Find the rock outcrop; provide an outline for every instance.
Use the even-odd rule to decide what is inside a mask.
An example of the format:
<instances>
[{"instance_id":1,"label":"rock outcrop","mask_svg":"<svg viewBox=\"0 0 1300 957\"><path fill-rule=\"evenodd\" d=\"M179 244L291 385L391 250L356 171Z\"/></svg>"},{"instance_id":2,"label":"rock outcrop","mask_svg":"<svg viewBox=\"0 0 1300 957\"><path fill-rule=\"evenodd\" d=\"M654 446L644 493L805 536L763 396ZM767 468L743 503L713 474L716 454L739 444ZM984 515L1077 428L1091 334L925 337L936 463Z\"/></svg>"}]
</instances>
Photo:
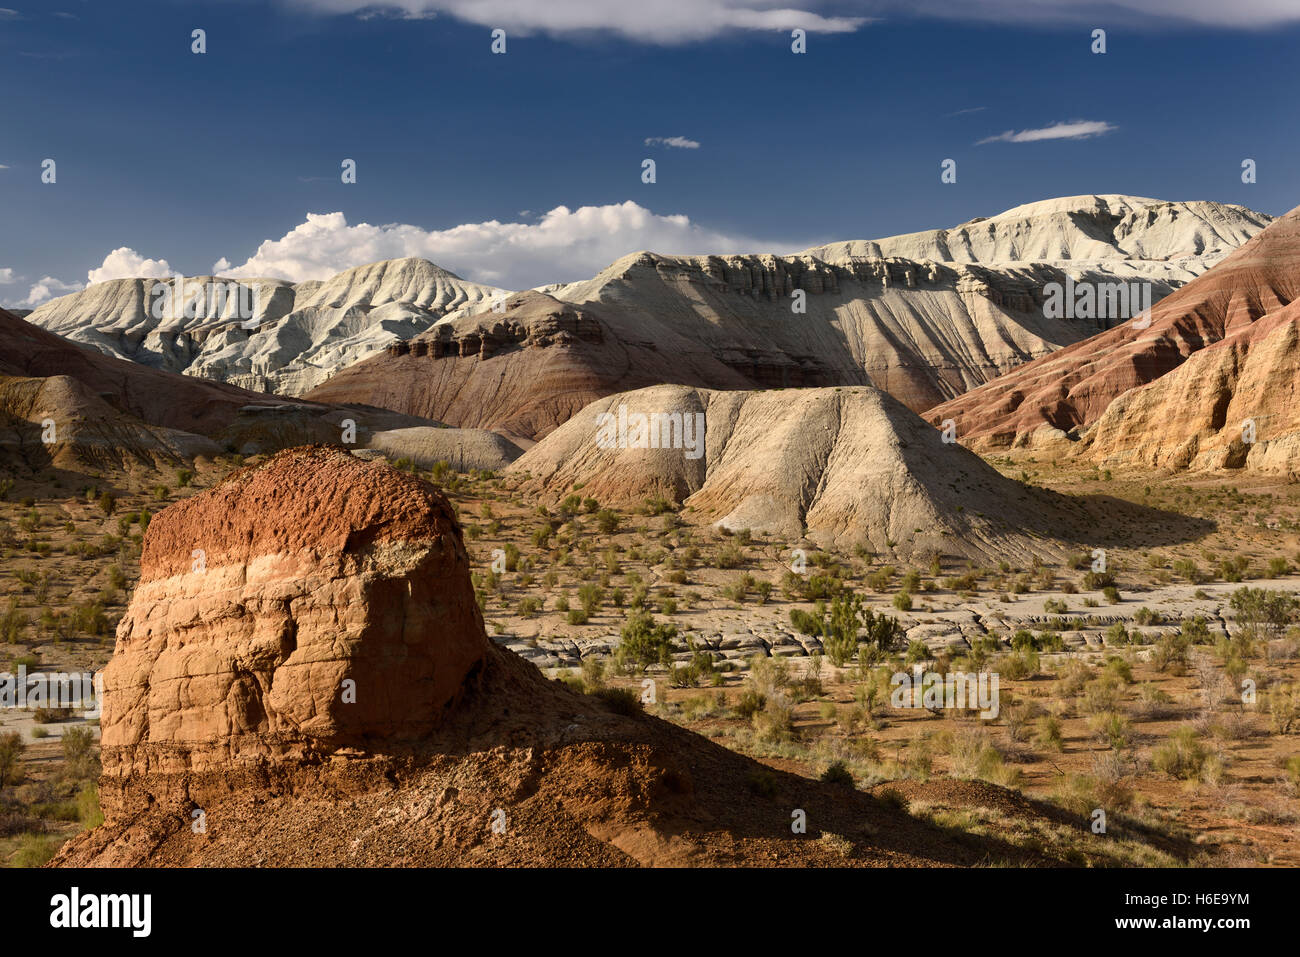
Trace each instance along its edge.
<instances>
[{"instance_id":1,"label":"rock outcrop","mask_svg":"<svg viewBox=\"0 0 1300 957\"><path fill-rule=\"evenodd\" d=\"M101 793L105 822L68 842L54 866L284 866L744 864L974 864L991 853L859 791L776 771L666 722L571 691L486 639L474 598L465 548L448 503L430 485L338 450L319 447L287 451L157 515L146 532L141 582L118 629L117 649L105 675ZM806 813L808 834L791 833L791 811ZM1009 849L1011 860L1042 863L1033 853ZM816 836L841 834L841 852Z\"/></svg>"},{"instance_id":2,"label":"rock outcrop","mask_svg":"<svg viewBox=\"0 0 1300 957\"><path fill-rule=\"evenodd\" d=\"M432 732L474 668L482 664L488 646L472 591L459 586L469 575L469 560L448 504L428 483L338 451L317 447L280 453L269 465L237 472L208 492L177 504L156 516L143 546L140 583L119 628L117 648L104 676L106 699L102 721L105 777L114 780L318 760L322 754L382 742L390 749L410 748Z\"/></svg>"},{"instance_id":3,"label":"rock outcrop","mask_svg":"<svg viewBox=\"0 0 1300 957\"><path fill-rule=\"evenodd\" d=\"M1115 400L1128 391L1161 379L1204 348L1231 338L1239 344L1205 360L1204 370L1254 337L1248 327L1291 304L1300 292L1300 211L1286 214L1206 273L1156 304L1144 321L1132 321L1030 363L925 412L927 420L936 425L951 418L962 442L975 448L994 449L1076 437L1097 421ZM1212 378L1203 385L1205 403L1227 407L1227 384ZM1171 435L1156 441L1158 433L1147 436L1149 441L1169 448ZM1171 442L1180 448L1192 435L1187 432ZM1110 425L1103 431L1108 437L1118 432ZM1213 421L1220 413L1214 412L1204 421Z\"/></svg>"}]
</instances>

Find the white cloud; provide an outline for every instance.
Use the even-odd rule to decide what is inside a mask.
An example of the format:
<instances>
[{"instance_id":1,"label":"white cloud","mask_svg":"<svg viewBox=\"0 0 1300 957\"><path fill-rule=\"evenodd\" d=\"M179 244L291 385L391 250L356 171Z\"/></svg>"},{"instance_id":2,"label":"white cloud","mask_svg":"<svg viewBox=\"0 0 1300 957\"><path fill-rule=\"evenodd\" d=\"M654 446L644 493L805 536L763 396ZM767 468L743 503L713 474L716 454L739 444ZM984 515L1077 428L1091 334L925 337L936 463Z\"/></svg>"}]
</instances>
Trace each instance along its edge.
<instances>
[{"instance_id":1,"label":"white cloud","mask_svg":"<svg viewBox=\"0 0 1300 957\"><path fill-rule=\"evenodd\" d=\"M29 294L27 298L19 303L21 306L36 307L53 298L81 290L83 285L77 282L65 282L53 277L45 276L30 287Z\"/></svg>"},{"instance_id":2,"label":"white cloud","mask_svg":"<svg viewBox=\"0 0 1300 957\"><path fill-rule=\"evenodd\" d=\"M789 31L799 26L810 33L853 33L870 18L838 16L779 6L783 0L594 0L392 0L282 0L290 5L333 14L370 13L380 9L411 17L445 14L462 21L488 28L504 28L508 35L542 33L557 36L606 33L641 42L671 44L705 40L742 31ZM814 5L827 6L825 0L814 0Z\"/></svg>"},{"instance_id":3,"label":"white cloud","mask_svg":"<svg viewBox=\"0 0 1300 957\"><path fill-rule=\"evenodd\" d=\"M796 243L773 244L703 228L682 215L658 215L630 200L621 204L570 208L560 205L530 223L492 221L460 225L444 230L428 230L409 224L372 225L364 223L349 226L343 213L308 214L305 221L280 238L264 240L250 259L234 269L224 258L213 267L213 273L239 278L269 277L298 281L327 278L344 269L390 258L423 257L468 279L515 290L589 277L620 257L642 249L681 255L793 250L803 248Z\"/></svg>"},{"instance_id":4,"label":"white cloud","mask_svg":"<svg viewBox=\"0 0 1300 957\"><path fill-rule=\"evenodd\" d=\"M880 9L953 20L981 20L1012 24L1028 22L1049 23L1080 23L1102 28L1191 24L1232 29L1255 29L1271 25L1300 22L1300 9L1294 0L1235 0L1231 4L1218 0L1110 0L1106 4L1093 0L966 0L959 4L949 0L881 0Z\"/></svg>"},{"instance_id":5,"label":"white cloud","mask_svg":"<svg viewBox=\"0 0 1300 957\"><path fill-rule=\"evenodd\" d=\"M13 269L8 267L0 268L0 284L11 284L16 281L19 277L16 276Z\"/></svg>"},{"instance_id":6,"label":"white cloud","mask_svg":"<svg viewBox=\"0 0 1300 957\"><path fill-rule=\"evenodd\" d=\"M330 0L280 0L287 5L323 13L368 15L380 11L398 16L417 17L445 14L462 21L519 34L539 32L561 37L601 31L641 42L666 44L705 40L741 31L806 29L811 33L851 33L874 18L835 15L851 5L840 0L805 0L806 11L780 7L785 0L572 0ZM1232 29L1256 29L1300 21L1300 7L1292 0L1110 0L1105 4L1092 0L889 0L876 0L868 6L873 14L1004 23L1062 23L1133 28L1194 25Z\"/></svg>"},{"instance_id":7,"label":"white cloud","mask_svg":"<svg viewBox=\"0 0 1300 957\"><path fill-rule=\"evenodd\" d=\"M975 145L981 145L993 142L1002 142L1019 143L1061 139L1086 139L1113 131L1118 127L1104 121L1076 121L1059 122L1047 127L1017 131L1008 131L979 140Z\"/></svg>"},{"instance_id":8,"label":"white cloud","mask_svg":"<svg viewBox=\"0 0 1300 957\"><path fill-rule=\"evenodd\" d=\"M129 247L119 247L108 254L99 268L91 269L87 275L88 285L122 278L166 278L174 274L166 259L155 260L147 259Z\"/></svg>"},{"instance_id":9,"label":"white cloud","mask_svg":"<svg viewBox=\"0 0 1300 957\"><path fill-rule=\"evenodd\" d=\"M649 146L661 145L666 147L686 149L696 149L700 148L700 143L681 136L673 136L669 137L649 137L644 140L644 145Z\"/></svg>"}]
</instances>

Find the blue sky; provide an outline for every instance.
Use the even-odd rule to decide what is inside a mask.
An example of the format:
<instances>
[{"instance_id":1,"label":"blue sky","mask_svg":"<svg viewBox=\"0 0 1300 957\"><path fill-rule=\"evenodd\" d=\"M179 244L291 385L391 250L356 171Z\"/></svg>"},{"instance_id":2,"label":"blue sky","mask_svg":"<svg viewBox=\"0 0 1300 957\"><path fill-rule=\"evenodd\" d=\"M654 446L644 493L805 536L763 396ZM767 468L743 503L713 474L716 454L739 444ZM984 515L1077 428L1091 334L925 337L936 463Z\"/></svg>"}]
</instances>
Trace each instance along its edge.
<instances>
[{"instance_id":1,"label":"blue sky","mask_svg":"<svg viewBox=\"0 0 1300 957\"><path fill-rule=\"evenodd\" d=\"M0 112L0 302L18 306L95 279L131 274L204 273L223 260L235 274L271 273L299 280L392 255L421 253L466 277L512 287L587 277L620 255L647 247L666 253L793 251L813 244L945 226L1050 196L1105 192L1241 203L1275 215L1300 204L1300 127L1293 120L1300 3L1271 0L1088 3L1074 0L973 0L968 4L641 0L637 3L403 0L404 7L368 7L346 0L228 0L212 3L0 0ZM992 136L1082 121L1106 131L1086 138L980 143ZM810 26L807 54L792 54L788 16L772 10L794 6ZM507 30L507 54L490 53L490 29ZM1258 183L1241 183L1241 160L1257 160ZM1089 52L1095 27L1107 30L1107 54ZM357 160L357 183L339 182L344 158ZM957 183L939 182L944 158L957 160ZM1191 11L1191 16L1137 15L1132 7ZM206 30L207 53L190 52L194 28ZM657 183L640 181L644 158L657 161ZM45 157L57 162L57 183L40 182ZM645 143L655 137L689 139L696 148Z\"/></svg>"}]
</instances>

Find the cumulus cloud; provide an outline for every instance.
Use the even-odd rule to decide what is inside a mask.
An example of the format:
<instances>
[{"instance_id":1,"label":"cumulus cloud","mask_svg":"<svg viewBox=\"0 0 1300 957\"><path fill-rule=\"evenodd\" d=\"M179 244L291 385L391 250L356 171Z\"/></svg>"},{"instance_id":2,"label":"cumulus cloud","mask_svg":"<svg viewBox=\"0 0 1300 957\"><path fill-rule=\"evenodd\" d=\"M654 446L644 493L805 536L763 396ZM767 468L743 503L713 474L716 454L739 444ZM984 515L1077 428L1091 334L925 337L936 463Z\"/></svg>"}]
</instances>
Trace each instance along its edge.
<instances>
[{"instance_id":1,"label":"cumulus cloud","mask_svg":"<svg viewBox=\"0 0 1300 957\"><path fill-rule=\"evenodd\" d=\"M689 149L696 149L700 148L700 143L682 136L673 136L669 137L649 137L644 140L644 145L649 146L662 146L674 148Z\"/></svg>"},{"instance_id":2,"label":"cumulus cloud","mask_svg":"<svg viewBox=\"0 0 1300 957\"><path fill-rule=\"evenodd\" d=\"M1076 121L1059 122L1047 127L1017 131L1008 131L979 140L976 145L997 142L1019 143L1063 139L1086 139L1113 131L1118 127L1104 121Z\"/></svg>"},{"instance_id":3,"label":"cumulus cloud","mask_svg":"<svg viewBox=\"0 0 1300 957\"><path fill-rule=\"evenodd\" d=\"M12 268L4 267L6 268L0 268L0 284L6 285L15 282L17 278Z\"/></svg>"},{"instance_id":4,"label":"cumulus cloud","mask_svg":"<svg viewBox=\"0 0 1300 957\"><path fill-rule=\"evenodd\" d=\"M523 35L538 33L559 36L605 33L640 42L673 44L705 40L742 31L789 31L797 27L812 33L847 33L859 29L869 18L832 15L781 6L786 0L638 0L629 3L603 0L380 0L283 0L291 5L324 13L369 15L381 10L412 18L444 14L461 21ZM812 6L829 7L825 0L815 0Z\"/></svg>"},{"instance_id":5,"label":"cumulus cloud","mask_svg":"<svg viewBox=\"0 0 1300 957\"><path fill-rule=\"evenodd\" d=\"M213 268L213 273L236 278L279 278L295 282L328 277L344 269L390 258L423 257L467 279L514 290L589 277L626 254L647 248L665 254L695 255L708 253L782 251L803 248L794 243L775 244L700 227L684 215L658 215L630 200L621 204L576 208L556 207L530 223L490 221L431 231L409 224L349 224L342 212L308 214L305 221L278 239L266 239L242 265L234 266L224 257Z\"/></svg>"},{"instance_id":6,"label":"cumulus cloud","mask_svg":"<svg viewBox=\"0 0 1300 957\"><path fill-rule=\"evenodd\" d=\"M88 285L122 278L167 278L174 274L166 259L147 259L130 247L119 247L108 254L100 267L89 270L87 277Z\"/></svg>"},{"instance_id":7,"label":"cumulus cloud","mask_svg":"<svg viewBox=\"0 0 1300 957\"><path fill-rule=\"evenodd\" d=\"M30 287L29 294L26 299L21 301L20 305L34 308L53 298L81 290L83 285L77 282L65 282L53 277L45 276Z\"/></svg>"}]
</instances>

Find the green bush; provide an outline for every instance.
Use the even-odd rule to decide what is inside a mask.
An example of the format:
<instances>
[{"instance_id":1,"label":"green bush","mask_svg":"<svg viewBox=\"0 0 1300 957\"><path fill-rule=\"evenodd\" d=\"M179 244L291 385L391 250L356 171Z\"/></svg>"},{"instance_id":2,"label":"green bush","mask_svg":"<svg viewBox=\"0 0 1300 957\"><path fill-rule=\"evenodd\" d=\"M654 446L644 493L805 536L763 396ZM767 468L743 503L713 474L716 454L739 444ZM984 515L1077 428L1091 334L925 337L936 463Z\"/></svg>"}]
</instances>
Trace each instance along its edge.
<instances>
[{"instance_id":1,"label":"green bush","mask_svg":"<svg viewBox=\"0 0 1300 957\"><path fill-rule=\"evenodd\" d=\"M621 631L621 649L629 661L640 667L643 672L652 664L669 662L671 656L673 641L677 633L676 627L668 624L657 624L651 614L643 609L635 609L629 616Z\"/></svg>"}]
</instances>

